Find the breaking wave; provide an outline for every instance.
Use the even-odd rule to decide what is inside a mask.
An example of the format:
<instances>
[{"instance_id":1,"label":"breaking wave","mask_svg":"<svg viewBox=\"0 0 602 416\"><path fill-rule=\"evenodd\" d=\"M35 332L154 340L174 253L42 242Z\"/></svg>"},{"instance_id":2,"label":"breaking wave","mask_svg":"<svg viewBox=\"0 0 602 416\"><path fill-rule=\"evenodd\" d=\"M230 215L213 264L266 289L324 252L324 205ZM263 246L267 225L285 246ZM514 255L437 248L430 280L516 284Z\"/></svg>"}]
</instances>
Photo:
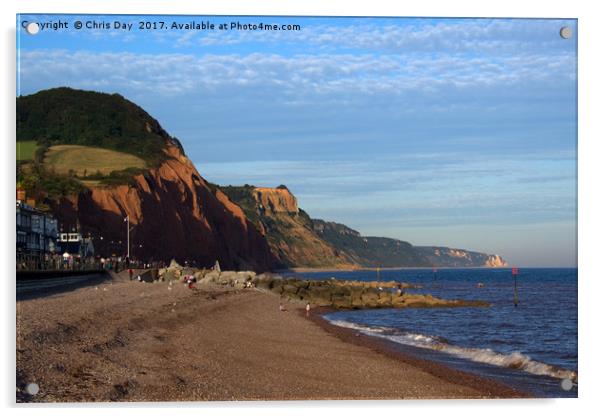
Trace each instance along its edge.
<instances>
[{"instance_id":1,"label":"breaking wave","mask_svg":"<svg viewBox=\"0 0 602 416\"><path fill-rule=\"evenodd\" d=\"M327 318L330 323L337 326L352 329L364 334L384 338L397 343L426 349L436 350L475 362L520 370L536 375L540 375L563 379L569 379L577 383L577 373L573 371L554 366L533 360L528 356L519 352L513 352L509 354L505 354L488 349L462 347L451 344L445 339L440 337L408 332L403 331L393 328L380 326L372 327L341 320L331 320Z\"/></svg>"}]
</instances>

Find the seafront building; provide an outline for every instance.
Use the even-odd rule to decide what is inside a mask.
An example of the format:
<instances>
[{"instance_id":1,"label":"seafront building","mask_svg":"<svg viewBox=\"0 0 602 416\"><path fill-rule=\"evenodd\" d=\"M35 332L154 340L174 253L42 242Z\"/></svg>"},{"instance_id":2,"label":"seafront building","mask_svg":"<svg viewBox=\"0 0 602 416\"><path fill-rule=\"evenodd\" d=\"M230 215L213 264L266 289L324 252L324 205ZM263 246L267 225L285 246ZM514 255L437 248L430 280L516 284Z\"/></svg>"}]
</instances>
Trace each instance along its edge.
<instances>
[{"instance_id":1,"label":"seafront building","mask_svg":"<svg viewBox=\"0 0 602 416\"><path fill-rule=\"evenodd\" d=\"M93 239L89 234L86 238L74 228L71 232L64 232L61 227L60 232L58 221L54 216L37 208L33 199L27 200L24 189L18 188L16 206L16 260L17 270L37 270L60 269L89 268L94 261L94 248Z\"/></svg>"},{"instance_id":2,"label":"seafront building","mask_svg":"<svg viewBox=\"0 0 602 416\"><path fill-rule=\"evenodd\" d=\"M52 216L37 209L33 206L24 202L23 200L16 200L16 254L17 268L39 269L44 268L45 259L58 251L57 238L58 240L58 224L57 219Z\"/></svg>"},{"instance_id":3,"label":"seafront building","mask_svg":"<svg viewBox=\"0 0 602 416\"><path fill-rule=\"evenodd\" d=\"M83 237L81 233L75 232L66 233L61 231L58 239L60 246L60 252L63 254L68 253L66 254L77 255L83 257L94 257L94 245L91 237Z\"/></svg>"}]
</instances>

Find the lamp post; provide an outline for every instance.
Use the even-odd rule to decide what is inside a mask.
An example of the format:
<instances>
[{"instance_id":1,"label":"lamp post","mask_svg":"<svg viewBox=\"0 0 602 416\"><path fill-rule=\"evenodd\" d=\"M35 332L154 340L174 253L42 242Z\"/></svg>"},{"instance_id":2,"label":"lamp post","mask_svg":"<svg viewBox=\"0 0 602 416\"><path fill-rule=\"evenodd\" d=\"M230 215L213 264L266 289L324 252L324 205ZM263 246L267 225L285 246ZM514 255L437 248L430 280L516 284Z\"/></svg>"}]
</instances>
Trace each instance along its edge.
<instances>
[{"instance_id":1,"label":"lamp post","mask_svg":"<svg viewBox=\"0 0 602 416\"><path fill-rule=\"evenodd\" d=\"M129 263L130 253L130 224L129 215L127 215L124 220L126 222L127 230L127 257Z\"/></svg>"}]
</instances>

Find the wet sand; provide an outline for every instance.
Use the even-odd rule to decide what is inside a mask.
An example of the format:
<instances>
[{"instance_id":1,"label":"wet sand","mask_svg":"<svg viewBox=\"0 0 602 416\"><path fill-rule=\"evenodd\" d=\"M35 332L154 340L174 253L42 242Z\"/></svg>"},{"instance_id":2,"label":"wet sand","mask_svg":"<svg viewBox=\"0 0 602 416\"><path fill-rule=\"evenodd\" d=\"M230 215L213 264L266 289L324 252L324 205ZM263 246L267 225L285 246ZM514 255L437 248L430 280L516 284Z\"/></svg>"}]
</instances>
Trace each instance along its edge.
<instances>
[{"instance_id":1,"label":"wet sand","mask_svg":"<svg viewBox=\"0 0 602 416\"><path fill-rule=\"evenodd\" d=\"M286 304L287 312L279 312L279 297L253 289L237 290L204 286L192 291L182 284L115 281L48 297L17 301L17 400L38 402L127 401L282 400L330 399L406 399L520 397L519 393L493 382L436 364L397 353L383 342L364 336L357 336L353 331L328 325L314 310L307 319L297 304ZM40 392L33 397L23 392L24 386L32 381L40 385Z\"/></svg>"}]
</instances>

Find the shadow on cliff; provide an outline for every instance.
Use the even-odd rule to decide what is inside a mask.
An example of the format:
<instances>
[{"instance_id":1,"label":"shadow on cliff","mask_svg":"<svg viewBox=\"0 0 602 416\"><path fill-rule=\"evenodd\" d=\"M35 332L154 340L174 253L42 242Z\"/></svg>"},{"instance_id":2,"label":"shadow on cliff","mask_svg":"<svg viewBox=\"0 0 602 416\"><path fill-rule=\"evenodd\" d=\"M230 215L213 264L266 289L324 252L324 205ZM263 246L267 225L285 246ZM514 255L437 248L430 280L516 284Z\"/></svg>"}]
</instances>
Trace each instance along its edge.
<instances>
[{"instance_id":1,"label":"shadow on cliff","mask_svg":"<svg viewBox=\"0 0 602 416\"><path fill-rule=\"evenodd\" d=\"M132 257L146 262L161 261L168 262L172 259L198 267L212 267L218 259L222 268L236 270L254 270L259 272L272 269L276 263L265 238L244 215L238 206L234 204L219 190L211 189L197 173L191 175L191 184L178 180L167 180L163 177L149 174L137 176L135 186L124 185L88 190L75 197L62 197L52 208L65 232L79 229L83 236L92 236L96 254L103 257L114 256L125 256L127 252L127 223L123 220L129 215L131 223L130 234L130 252Z\"/></svg>"}]
</instances>

